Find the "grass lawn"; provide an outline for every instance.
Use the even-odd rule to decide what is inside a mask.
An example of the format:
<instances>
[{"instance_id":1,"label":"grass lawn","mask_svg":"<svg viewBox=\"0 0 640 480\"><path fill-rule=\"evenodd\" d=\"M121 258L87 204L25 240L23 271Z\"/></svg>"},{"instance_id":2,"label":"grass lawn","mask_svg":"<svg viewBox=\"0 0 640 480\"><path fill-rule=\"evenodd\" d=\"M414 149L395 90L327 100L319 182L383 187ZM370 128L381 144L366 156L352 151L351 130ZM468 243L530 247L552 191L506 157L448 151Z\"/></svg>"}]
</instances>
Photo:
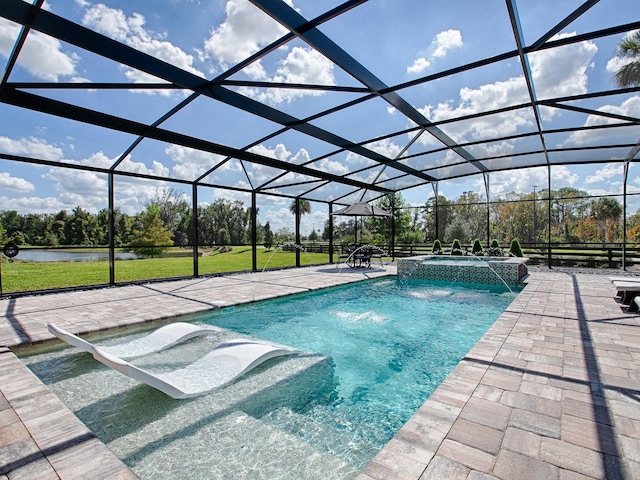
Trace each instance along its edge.
<instances>
[{"instance_id":1,"label":"grass lawn","mask_svg":"<svg viewBox=\"0 0 640 480\"><path fill-rule=\"evenodd\" d=\"M8 293L105 284L109 282L109 261L71 262L34 262L8 261L3 256L1 268L2 294ZM188 277L193 275L193 259L188 249L174 249L162 257L131 260L118 260L115 264L115 283L163 278ZM205 250L203 256L198 257L198 271L202 275L251 270L252 264L252 249L246 246L236 246L231 251L223 253ZM257 253L257 269L295 266L295 253L279 250L269 250L259 247ZM329 262L329 254L312 253L300 251L300 265L321 264Z\"/></svg>"}]
</instances>

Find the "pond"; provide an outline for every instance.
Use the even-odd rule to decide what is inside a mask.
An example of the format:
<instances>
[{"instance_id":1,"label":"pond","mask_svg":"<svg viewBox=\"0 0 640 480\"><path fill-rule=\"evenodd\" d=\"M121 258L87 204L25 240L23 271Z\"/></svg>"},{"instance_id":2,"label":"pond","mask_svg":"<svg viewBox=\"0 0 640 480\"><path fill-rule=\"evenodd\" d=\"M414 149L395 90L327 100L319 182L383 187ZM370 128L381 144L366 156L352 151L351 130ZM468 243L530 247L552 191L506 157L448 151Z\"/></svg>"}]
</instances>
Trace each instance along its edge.
<instances>
[{"instance_id":1,"label":"pond","mask_svg":"<svg viewBox=\"0 0 640 480\"><path fill-rule=\"evenodd\" d=\"M27 262L53 262L68 261L81 262L103 260L108 260L109 256L107 251L75 251L39 249L21 249L18 254L14 259ZM138 258L134 253L117 252L114 257L118 260L132 260Z\"/></svg>"}]
</instances>

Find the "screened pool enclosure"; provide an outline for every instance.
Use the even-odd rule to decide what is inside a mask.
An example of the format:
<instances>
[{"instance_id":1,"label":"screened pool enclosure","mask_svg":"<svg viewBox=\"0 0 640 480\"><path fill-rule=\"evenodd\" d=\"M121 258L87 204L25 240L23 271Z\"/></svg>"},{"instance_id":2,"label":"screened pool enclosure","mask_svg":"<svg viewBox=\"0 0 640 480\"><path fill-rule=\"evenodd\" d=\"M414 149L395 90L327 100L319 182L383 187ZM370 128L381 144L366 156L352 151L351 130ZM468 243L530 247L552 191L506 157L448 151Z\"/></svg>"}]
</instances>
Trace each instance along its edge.
<instances>
[{"instance_id":1,"label":"screened pool enclosure","mask_svg":"<svg viewBox=\"0 0 640 480\"><path fill-rule=\"evenodd\" d=\"M446 214L474 205L478 228L471 234L488 246L491 238L515 236L552 262L553 243L577 244L593 228L592 243L622 250L622 265L637 241L628 224L640 210L640 177L634 169L640 149L640 86L619 86L615 74L630 58L619 55L619 43L640 28L638 0L539 1L507 0L422 2L281 0L229 0L217 2L125 1L82 2L2 0L0 7L0 152L1 244L21 238L26 246L103 247L108 260L105 274L92 283L111 284L131 279L117 276L116 253L128 244L123 232L140 230L140 218L127 225L123 215L135 218L164 196L185 207L172 229L171 243L185 250L181 268L168 275L195 276L219 272L203 265L203 249L220 244L243 245L253 251L241 270L259 270L266 265L259 257L267 224L274 233L290 232L295 258L290 266L306 264L301 245L312 235L325 243L326 263L337 262L337 248L349 239L336 235L337 209L363 201L391 210L397 219L378 219L378 239L391 257L408 252L407 240L399 237L398 211L412 212L415 242L445 238ZM580 197L611 200L619 206L616 233L604 220L601 237L594 210L585 209L567 241L556 236L568 223L566 203ZM505 234L508 221L495 210L510 203L527 205L533 213L520 230ZM81 241L60 241L74 236L67 219L75 216L102 223L101 233ZM205 214L213 205L224 206L225 220ZM25 231L37 218L45 230L29 237ZM242 235L234 234L233 222L242 223Z\"/></svg>"}]
</instances>

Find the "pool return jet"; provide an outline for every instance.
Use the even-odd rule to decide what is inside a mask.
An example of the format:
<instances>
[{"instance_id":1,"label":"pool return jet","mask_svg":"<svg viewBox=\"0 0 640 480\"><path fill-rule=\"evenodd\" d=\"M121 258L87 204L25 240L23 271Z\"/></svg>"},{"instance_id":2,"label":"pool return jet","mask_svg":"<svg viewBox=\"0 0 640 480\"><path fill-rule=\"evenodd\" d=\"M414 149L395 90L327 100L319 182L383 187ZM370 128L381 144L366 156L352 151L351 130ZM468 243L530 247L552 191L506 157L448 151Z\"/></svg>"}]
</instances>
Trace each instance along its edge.
<instances>
[{"instance_id":1,"label":"pool return jet","mask_svg":"<svg viewBox=\"0 0 640 480\"><path fill-rule=\"evenodd\" d=\"M146 384L177 400L198 396L228 384L260 364L272 358L297 353L294 349L253 340L237 338L225 341L219 344L205 356L183 368L161 373L153 373L135 366L116 354L131 358L159 351L196 336L215 333L222 331L214 327L203 327L181 322L177 322L159 328L143 338L108 347L99 347L61 328L51 324L46 325L50 332L61 340L82 350L91 353L95 360L133 379Z\"/></svg>"}]
</instances>

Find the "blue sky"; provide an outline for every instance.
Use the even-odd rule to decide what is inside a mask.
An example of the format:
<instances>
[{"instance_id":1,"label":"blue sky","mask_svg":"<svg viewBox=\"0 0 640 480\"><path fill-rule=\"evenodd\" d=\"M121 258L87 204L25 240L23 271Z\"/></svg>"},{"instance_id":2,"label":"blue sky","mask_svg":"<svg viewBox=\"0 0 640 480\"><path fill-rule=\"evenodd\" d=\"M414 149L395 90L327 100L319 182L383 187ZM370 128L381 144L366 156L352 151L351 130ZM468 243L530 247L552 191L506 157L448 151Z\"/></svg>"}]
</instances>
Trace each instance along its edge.
<instances>
[{"instance_id":1,"label":"blue sky","mask_svg":"<svg viewBox=\"0 0 640 480\"><path fill-rule=\"evenodd\" d=\"M371 0L319 27L321 31L390 86L515 49L515 43L504 0L454 0L444 1ZM94 2L79 0L46 0L45 9L209 80L287 32L247 0L137 0ZM63 120L0 103L0 152L60 162L108 168L134 140L133 136ZM527 94L521 63L513 59L399 91L410 104L435 121L521 103ZM0 209L13 209L23 213L69 210L79 205L93 213L106 207L107 178L103 174L0 160ZM615 89L613 74L620 64L614 53L621 34L538 52L529 57L539 99ZM8 80L12 82L156 82L155 78L32 31ZM230 107L200 97L162 125L166 128L239 148L278 129L273 123L235 111ZM241 71L230 79L352 86L360 86L356 80L300 40L294 40ZM168 90L77 90L33 90L37 93L149 124L185 98L185 93ZM220 160L218 156L146 139L122 164L121 169L189 180ZM315 121L314 125L338 132L355 142L411 127L409 120L380 99ZM237 87L237 92L301 118L358 97L353 93ZM600 163L580 166L555 166L552 171L552 189L570 186L595 194L622 193L622 163ZM441 127L453 140L464 142L531 131L533 119L528 112L516 111L480 120L446 124ZM517 4L526 43L533 42L583 2L570 0L519 0ZM604 0L559 33L560 38L640 20L637 0ZM298 164L331 151L326 145L291 130L251 149L256 153ZM177 183L142 181L125 177L116 178L116 204L126 213L137 213L163 187L191 191ZM547 168L532 168L490 174L491 191L493 195L547 188ZM288 210L291 199L259 196L260 223L269 221L273 229L293 228L293 219ZM640 117L640 95L629 94L584 101L582 107ZM549 129L602 123L607 119L541 107L542 123ZM340 174L368 165L369 160L345 152L319 161L313 167ZM454 198L464 191L484 192L484 180L478 175L439 183L439 193ZM209 180L224 186L245 187L248 180L239 162L230 162ZM341 3L337 1L290 0L286 1L308 20ZM6 62L21 27L0 17L0 61ZM327 216L326 204L312 203L312 214L303 217L303 233L321 228ZM393 159L408 142L408 136L384 140L368 147ZM199 196L200 203L210 203L220 196L249 202L249 194L221 189L205 189ZM556 145L581 146L596 144L599 132L553 138ZM402 191L408 203L419 205L434 193L430 185ZM526 147L524 140L482 144L482 148L506 154ZM268 167L253 166L247 174L259 185L273 174ZM626 144L640 140L640 126L617 131ZM632 164L628 191L640 192L640 170ZM434 138L423 134L409 152L435 145ZM373 172L364 172L356 177L368 183ZM322 195L340 197L340 188ZM629 207L634 212L640 205L634 199ZM343 203L360 199L346 196Z\"/></svg>"}]
</instances>

